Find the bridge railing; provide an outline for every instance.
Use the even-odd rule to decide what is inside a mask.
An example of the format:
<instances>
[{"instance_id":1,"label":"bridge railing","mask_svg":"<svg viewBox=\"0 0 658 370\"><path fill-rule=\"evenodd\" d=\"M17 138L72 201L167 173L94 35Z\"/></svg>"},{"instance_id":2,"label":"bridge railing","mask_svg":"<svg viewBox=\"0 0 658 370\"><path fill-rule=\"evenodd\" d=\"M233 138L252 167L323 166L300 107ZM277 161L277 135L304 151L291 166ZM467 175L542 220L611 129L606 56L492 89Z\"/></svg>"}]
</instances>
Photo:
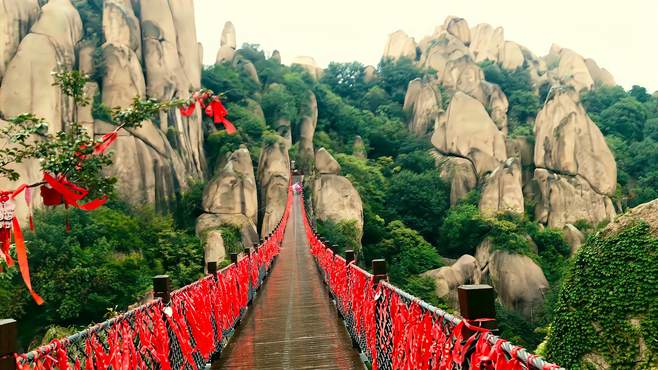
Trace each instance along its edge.
<instances>
[{"instance_id":1,"label":"bridge railing","mask_svg":"<svg viewBox=\"0 0 658 370\"><path fill-rule=\"evenodd\" d=\"M309 244L319 270L353 341L353 345L358 348L374 370L405 369L473 369L484 370L505 369L534 370L563 369L493 334L489 328L493 319L466 320L431 305L390 284L386 277L385 260L373 260L373 275L355 264L353 252L348 251L345 258L335 254L330 248L327 242L312 229L304 207L302 206L304 225ZM493 307L493 293L489 286L491 301Z\"/></svg>"},{"instance_id":2,"label":"bridge railing","mask_svg":"<svg viewBox=\"0 0 658 370\"><path fill-rule=\"evenodd\" d=\"M231 264L218 271L216 261L208 264L208 276L172 292L168 291L170 285L168 276L154 277L155 300L66 338L58 339L27 353L15 355L15 363L10 364L12 369L109 369L158 369L162 370L179 369L201 369L224 348L264 280L280 250L292 205L292 192L289 188L287 205L283 215L274 231L252 250L248 247L241 258L235 253L231 255Z\"/></svg>"}]
</instances>

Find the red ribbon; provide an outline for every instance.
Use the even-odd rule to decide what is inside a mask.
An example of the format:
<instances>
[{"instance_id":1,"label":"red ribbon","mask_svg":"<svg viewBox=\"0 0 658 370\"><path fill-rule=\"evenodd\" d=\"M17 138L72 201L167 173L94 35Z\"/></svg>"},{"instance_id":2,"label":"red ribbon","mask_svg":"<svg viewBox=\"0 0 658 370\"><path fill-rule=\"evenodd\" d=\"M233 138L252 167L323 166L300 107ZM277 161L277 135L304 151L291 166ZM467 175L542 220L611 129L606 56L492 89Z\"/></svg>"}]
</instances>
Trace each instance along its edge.
<instances>
[{"instance_id":1,"label":"red ribbon","mask_svg":"<svg viewBox=\"0 0 658 370\"><path fill-rule=\"evenodd\" d=\"M103 153L117 138L118 134L117 130L115 130L102 136L101 141L100 143L96 144L93 154L96 155Z\"/></svg>"},{"instance_id":2,"label":"red ribbon","mask_svg":"<svg viewBox=\"0 0 658 370\"><path fill-rule=\"evenodd\" d=\"M42 298L34 291L31 282L26 245L25 247L24 237L17 217L15 215L12 220L12 230L5 229L5 235L3 235L3 251L7 258L8 267L12 265L11 260L8 253L11 234L11 231L13 231L14 242L16 251L18 265L23 281L34 300L38 305L42 305L44 302ZM23 184L11 193L10 198L13 200L27 188L27 184Z\"/></svg>"},{"instance_id":3,"label":"red ribbon","mask_svg":"<svg viewBox=\"0 0 658 370\"><path fill-rule=\"evenodd\" d=\"M57 203L60 199L57 199L52 191L56 191L61 197L61 200L68 205L85 211L89 211L97 209L108 201L107 195L83 204L79 204L77 203L87 196L88 192L87 190L72 183L62 177L58 180L53 177L48 173L44 173L44 182L45 180L52 189L42 186L42 196L47 193L48 202L54 203L52 205L62 204L62 202ZM44 196L44 203L46 203L47 198Z\"/></svg>"},{"instance_id":4,"label":"red ribbon","mask_svg":"<svg viewBox=\"0 0 658 370\"><path fill-rule=\"evenodd\" d=\"M12 222L13 226L14 237L14 241L16 246L16 251L20 272L24 282L27 288L34 300L38 305L42 305L44 302L43 300L34 290L31 283L29 268L27 257L27 253L21 228L17 218L15 217Z\"/></svg>"},{"instance_id":5,"label":"red ribbon","mask_svg":"<svg viewBox=\"0 0 658 370\"><path fill-rule=\"evenodd\" d=\"M218 97L213 97L213 98L209 105L206 107L205 112L208 117L212 117L215 124L221 123L225 126L226 132L230 135L235 134L237 131L235 127L226 117L228 114L228 112Z\"/></svg>"},{"instance_id":6,"label":"red ribbon","mask_svg":"<svg viewBox=\"0 0 658 370\"><path fill-rule=\"evenodd\" d=\"M196 104L197 103L193 102L188 105L184 105L179 108L180 111L182 116L187 117L191 116L194 112L196 108Z\"/></svg>"}]
</instances>

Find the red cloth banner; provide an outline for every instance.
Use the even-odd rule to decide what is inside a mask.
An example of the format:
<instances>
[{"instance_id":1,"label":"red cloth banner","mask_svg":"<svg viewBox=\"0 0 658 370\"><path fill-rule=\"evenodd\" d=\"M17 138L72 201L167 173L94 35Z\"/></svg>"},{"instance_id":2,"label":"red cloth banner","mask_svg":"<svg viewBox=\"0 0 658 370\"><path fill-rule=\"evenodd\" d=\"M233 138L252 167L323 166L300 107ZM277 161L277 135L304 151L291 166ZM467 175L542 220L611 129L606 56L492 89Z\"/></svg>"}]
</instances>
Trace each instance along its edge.
<instances>
[{"instance_id":1,"label":"red cloth banner","mask_svg":"<svg viewBox=\"0 0 658 370\"><path fill-rule=\"evenodd\" d=\"M503 349L504 340L498 338L492 346L493 337L490 331L465 320L447 319L444 312L437 309L431 310L418 299L409 295L404 296L389 283L381 281L375 285L372 275L351 262L347 264L345 259L337 255L319 240L311 227L303 204L301 210L309 248L330 290L336 299L338 307L347 318L350 332L360 344L366 355L372 363L372 369L419 370L446 370L467 368L481 370L513 370L538 369L530 363L538 356L530 355L526 363L522 363L518 354L522 347L516 347L509 353ZM560 368L554 364L546 364L543 370Z\"/></svg>"},{"instance_id":2,"label":"red cloth banner","mask_svg":"<svg viewBox=\"0 0 658 370\"><path fill-rule=\"evenodd\" d=\"M163 370L198 368L199 357L206 363L222 347L223 333L233 328L246 309L252 292L259 283L261 269L269 269L274 258L279 254L292 204L292 194L290 190L286 209L280 223L267 240L248 257L243 258L214 275L210 275L171 293L171 302L166 305L159 299L87 330L76 337L56 340L29 353L16 356L17 368L25 370L40 369L119 369L123 370L159 368ZM78 201L83 192L72 187L68 196L70 200ZM181 355L183 360L173 363L169 360ZM175 343L177 352L171 351Z\"/></svg>"}]
</instances>

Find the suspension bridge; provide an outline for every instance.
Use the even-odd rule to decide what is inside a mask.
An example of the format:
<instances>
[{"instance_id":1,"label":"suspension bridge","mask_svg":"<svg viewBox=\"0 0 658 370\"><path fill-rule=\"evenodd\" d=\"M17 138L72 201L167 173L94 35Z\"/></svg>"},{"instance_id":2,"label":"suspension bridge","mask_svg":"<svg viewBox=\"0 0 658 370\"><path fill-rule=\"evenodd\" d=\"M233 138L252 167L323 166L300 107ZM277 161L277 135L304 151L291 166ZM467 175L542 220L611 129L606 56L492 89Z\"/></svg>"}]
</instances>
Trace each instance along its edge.
<instances>
[{"instance_id":1,"label":"suspension bridge","mask_svg":"<svg viewBox=\"0 0 658 370\"><path fill-rule=\"evenodd\" d=\"M373 260L371 273L358 266L351 250L344 257L335 254L324 239L317 234L307 216L303 194L294 194L290 186L285 212L275 230L258 244L240 254L231 254L231 265L219 270L216 262L208 262L208 276L172 292L168 275L153 277L155 300L69 337L59 339L26 353L16 353L16 321L9 319L0 321L0 370L31 369L238 369L418 369L422 370L465 369L497 370L502 369L538 370L563 369L497 336L495 329L494 292L490 286L461 286L459 292L461 317L450 314L404 292L387 281L385 260Z\"/></svg>"}]
</instances>

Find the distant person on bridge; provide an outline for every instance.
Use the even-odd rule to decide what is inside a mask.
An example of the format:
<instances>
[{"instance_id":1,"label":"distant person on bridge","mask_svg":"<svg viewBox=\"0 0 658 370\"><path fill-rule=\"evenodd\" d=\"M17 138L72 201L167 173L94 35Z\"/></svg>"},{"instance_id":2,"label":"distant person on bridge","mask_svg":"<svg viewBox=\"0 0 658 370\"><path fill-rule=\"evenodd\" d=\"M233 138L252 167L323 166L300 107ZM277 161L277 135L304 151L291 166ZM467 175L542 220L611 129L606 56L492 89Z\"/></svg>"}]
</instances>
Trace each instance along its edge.
<instances>
[{"instance_id":1,"label":"distant person on bridge","mask_svg":"<svg viewBox=\"0 0 658 370\"><path fill-rule=\"evenodd\" d=\"M298 182L297 182L292 185L293 192L296 194L301 194L303 188L301 184Z\"/></svg>"}]
</instances>

